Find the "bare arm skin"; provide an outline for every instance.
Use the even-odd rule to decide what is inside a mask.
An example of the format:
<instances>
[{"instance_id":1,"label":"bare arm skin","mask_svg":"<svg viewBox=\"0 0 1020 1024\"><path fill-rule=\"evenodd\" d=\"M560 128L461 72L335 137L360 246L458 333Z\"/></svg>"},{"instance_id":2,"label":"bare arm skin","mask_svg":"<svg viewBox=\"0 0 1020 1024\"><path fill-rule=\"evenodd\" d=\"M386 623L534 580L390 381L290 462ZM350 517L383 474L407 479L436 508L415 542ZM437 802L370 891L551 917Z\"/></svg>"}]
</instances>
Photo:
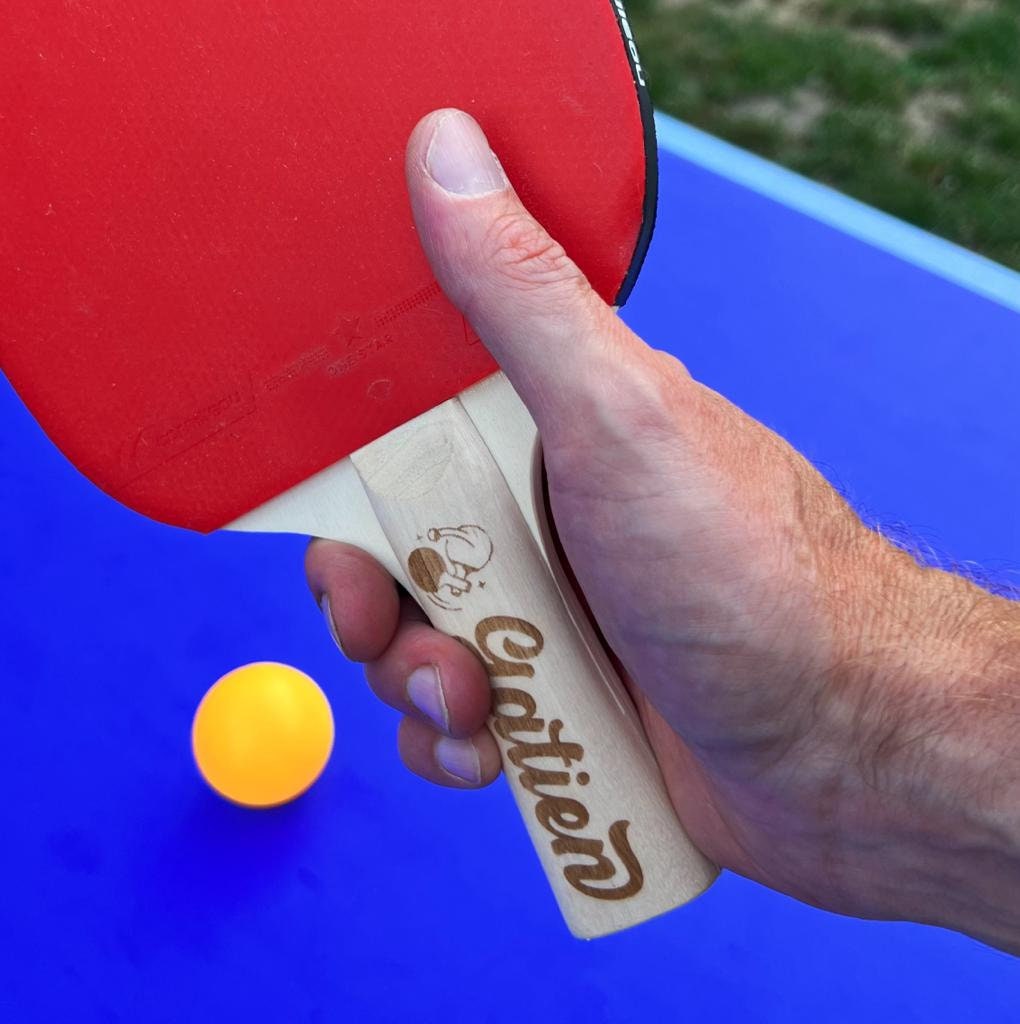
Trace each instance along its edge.
<instances>
[{"instance_id":1,"label":"bare arm skin","mask_svg":"<svg viewBox=\"0 0 1020 1024\"><path fill-rule=\"evenodd\" d=\"M719 864L807 902L855 916L928 922L960 931L1020 954L1020 607L948 572L925 568L865 525L811 465L782 440L634 335L594 293L564 252L522 208L474 122L459 113L439 112L423 120L411 138L407 158L409 188L420 237L440 283L471 322L527 403L542 433L555 524L577 581L626 677L681 819L698 845ZM377 564L356 549L316 540L307 551L308 580L349 657L362 662L378 697L404 713L398 747L407 766L430 781L467 788L490 783L499 772L498 751L484 727L489 692L482 668L461 645L435 632Z\"/></svg>"}]
</instances>

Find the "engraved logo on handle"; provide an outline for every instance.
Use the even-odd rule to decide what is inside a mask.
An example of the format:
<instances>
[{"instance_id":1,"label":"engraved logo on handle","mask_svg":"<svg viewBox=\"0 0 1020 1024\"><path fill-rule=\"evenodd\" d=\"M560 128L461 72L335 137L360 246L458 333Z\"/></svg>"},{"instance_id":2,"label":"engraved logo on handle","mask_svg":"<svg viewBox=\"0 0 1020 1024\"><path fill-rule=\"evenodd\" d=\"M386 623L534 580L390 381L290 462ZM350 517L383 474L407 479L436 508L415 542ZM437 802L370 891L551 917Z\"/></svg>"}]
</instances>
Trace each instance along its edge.
<instances>
[{"instance_id":1,"label":"engraved logo on handle","mask_svg":"<svg viewBox=\"0 0 1020 1024\"><path fill-rule=\"evenodd\" d=\"M477 525L463 525L456 527L431 528L427 532L427 538L433 546L418 548L411 552L407 564L411 579L432 604L449 611L463 610L463 602L476 586L484 589L485 581L471 579L489 564L493 553L493 545L485 531Z\"/></svg>"},{"instance_id":2,"label":"engraved logo on handle","mask_svg":"<svg viewBox=\"0 0 1020 1024\"><path fill-rule=\"evenodd\" d=\"M565 725L561 719L547 720L540 710L538 697L527 686L539 670L546 639L537 626L518 616L497 614L482 616L474 626L472 640L455 637L477 655L486 668L492 684L493 700L490 728L503 745L507 770L516 772L516 782L535 799L531 812L551 838L550 849L555 856L572 858L562 869L564 879L576 891L602 901L626 899L642 891L644 871L628 840L629 820L617 820L609 826L606 839L586 834L592 815L578 795L593 780L584 767L585 747L564 737ZM408 574L426 600L442 610L461 613L487 582L478 575L491 564L495 548L483 527L472 525L431 528L418 540L430 542L413 550L407 560Z\"/></svg>"}]
</instances>

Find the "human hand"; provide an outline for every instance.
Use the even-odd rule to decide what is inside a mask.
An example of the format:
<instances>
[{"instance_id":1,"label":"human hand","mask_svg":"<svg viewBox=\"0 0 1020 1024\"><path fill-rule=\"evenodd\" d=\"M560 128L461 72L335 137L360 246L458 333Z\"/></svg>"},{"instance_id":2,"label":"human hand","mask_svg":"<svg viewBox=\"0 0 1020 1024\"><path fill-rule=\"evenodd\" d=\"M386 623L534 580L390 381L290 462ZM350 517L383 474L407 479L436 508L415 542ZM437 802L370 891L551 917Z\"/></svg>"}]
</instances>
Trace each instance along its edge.
<instances>
[{"instance_id":1,"label":"human hand","mask_svg":"<svg viewBox=\"0 0 1020 1024\"><path fill-rule=\"evenodd\" d=\"M1020 772L1011 745L1020 685L1020 614L1017 607L951 574L925 568L864 525L824 479L783 440L691 377L678 361L645 345L595 294L565 253L522 208L475 124L463 114L438 111L418 125L408 147L407 174L419 235L439 281L491 351L530 410L541 433L553 520L576 580L629 686L680 819L702 852L723 866L815 905L860 916L930 921L970 932L1006 948L1020 949ZM307 555L308 580L347 656L363 663L373 692L403 714L398 745L407 767L433 782L467 788L490 783L499 773L499 750L485 726L490 694L483 667L464 646L432 629L419 609L365 553L345 545L315 540Z\"/></svg>"}]
</instances>

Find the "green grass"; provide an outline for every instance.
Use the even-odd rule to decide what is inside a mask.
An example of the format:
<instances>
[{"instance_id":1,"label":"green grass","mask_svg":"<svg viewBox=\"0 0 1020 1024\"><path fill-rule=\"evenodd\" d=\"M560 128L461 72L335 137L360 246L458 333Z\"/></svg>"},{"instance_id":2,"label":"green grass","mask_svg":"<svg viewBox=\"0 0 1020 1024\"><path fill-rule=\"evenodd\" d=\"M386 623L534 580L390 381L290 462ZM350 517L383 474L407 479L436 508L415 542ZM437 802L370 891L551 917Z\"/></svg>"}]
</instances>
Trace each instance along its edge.
<instances>
[{"instance_id":1,"label":"green grass","mask_svg":"<svg viewBox=\"0 0 1020 1024\"><path fill-rule=\"evenodd\" d=\"M1020 270L1020 0L631 0L628 6L648 71L653 98L660 109Z\"/></svg>"}]
</instances>

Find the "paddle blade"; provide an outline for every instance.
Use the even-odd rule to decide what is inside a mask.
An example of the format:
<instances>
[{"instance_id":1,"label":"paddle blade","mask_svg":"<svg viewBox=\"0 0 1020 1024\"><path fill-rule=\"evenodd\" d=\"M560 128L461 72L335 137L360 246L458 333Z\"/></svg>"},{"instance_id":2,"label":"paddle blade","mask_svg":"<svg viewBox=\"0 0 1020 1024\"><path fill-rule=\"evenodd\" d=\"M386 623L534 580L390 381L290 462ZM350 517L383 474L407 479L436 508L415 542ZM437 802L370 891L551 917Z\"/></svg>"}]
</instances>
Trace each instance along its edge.
<instances>
[{"instance_id":1,"label":"paddle blade","mask_svg":"<svg viewBox=\"0 0 1020 1024\"><path fill-rule=\"evenodd\" d=\"M477 116L526 204L565 246L607 300L620 299L637 268L651 223L650 121L625 33L612 0L554 0L492 4L396 0L380 3L171 0L152 5L49 2L7 5L0 127L0 355L6 374L54 442L93 481L129 507L166 522L208 531L236 518L492 372L491 357L435 284L416 239L403 178L403 152L412 127L429 110L455 105Z\"/></svg>"}]
</instances>

